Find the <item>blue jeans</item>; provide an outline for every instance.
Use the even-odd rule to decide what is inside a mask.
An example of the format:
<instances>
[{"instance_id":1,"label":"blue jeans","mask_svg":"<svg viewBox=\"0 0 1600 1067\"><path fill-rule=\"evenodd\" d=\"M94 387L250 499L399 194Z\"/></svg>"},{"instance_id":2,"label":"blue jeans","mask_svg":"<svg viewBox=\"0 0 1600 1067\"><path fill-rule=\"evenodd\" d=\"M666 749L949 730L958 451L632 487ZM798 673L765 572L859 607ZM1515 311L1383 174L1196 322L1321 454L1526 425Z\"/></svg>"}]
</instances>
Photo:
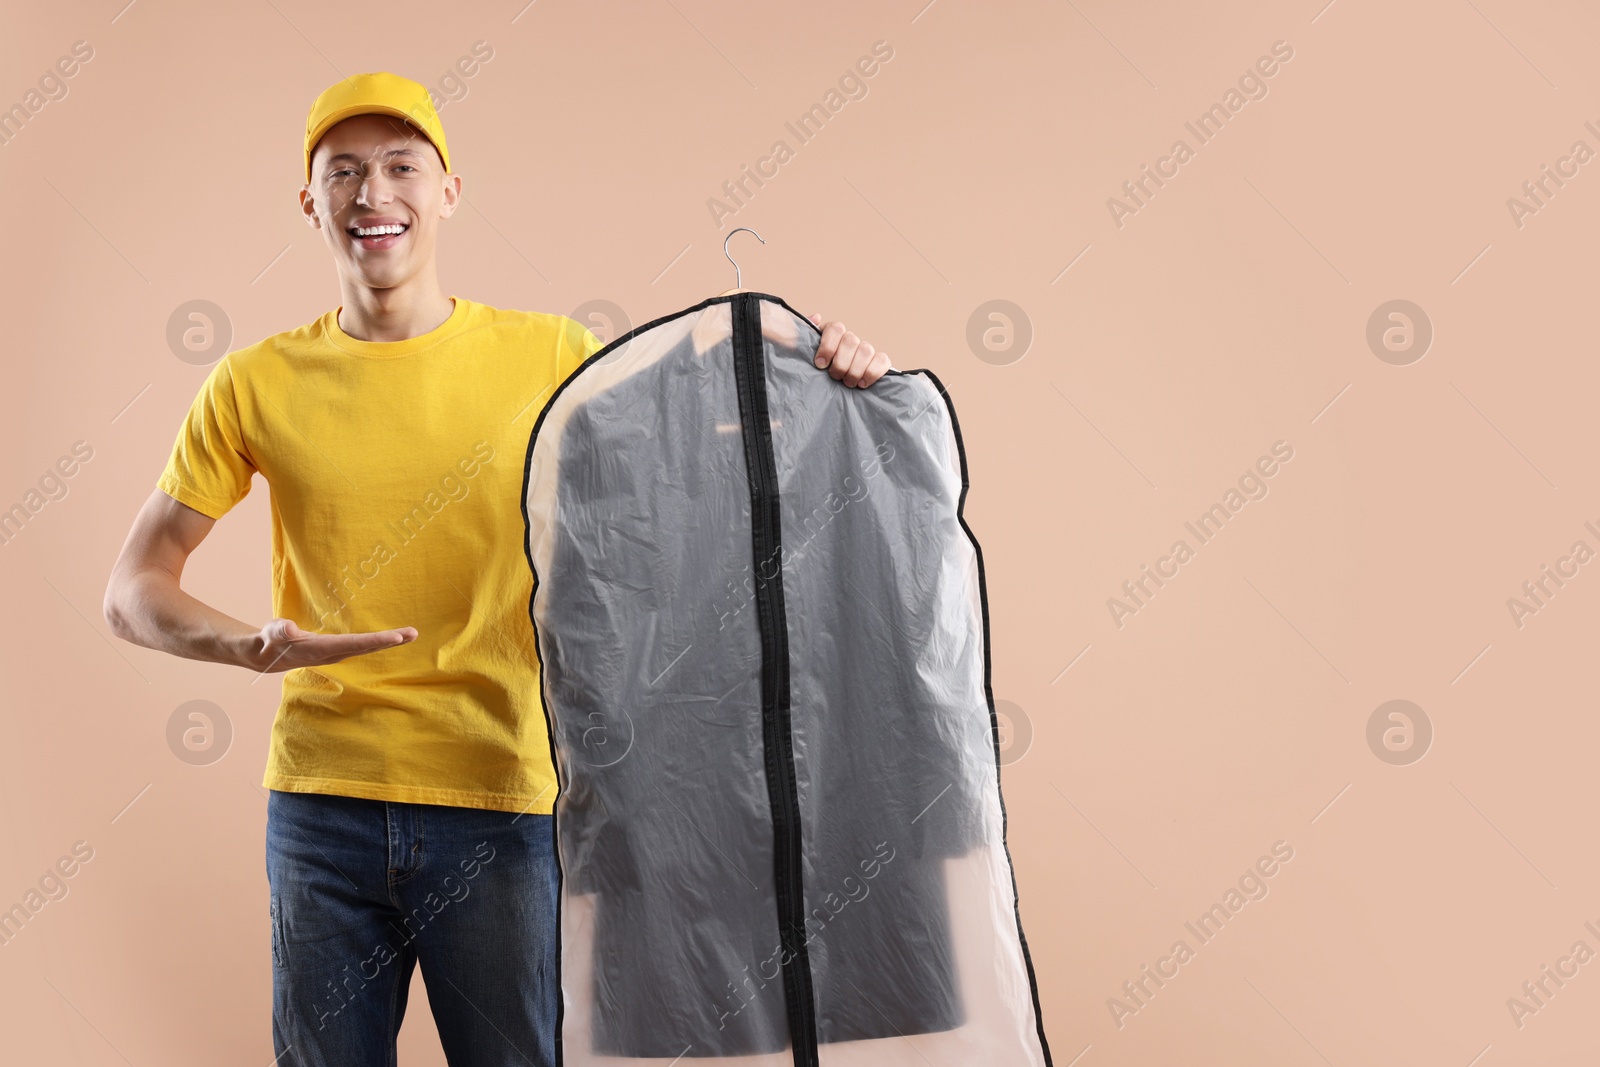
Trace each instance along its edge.
<instances>
[{"instance_id":1,"label":"blue jeans","mask_svg":"<svg viewBox=\"0 0 1600 1067\"><path fill-rule=\"evenodd\" d=\"M550 816L270 790L266 843L272 933L274 1067L393 1067L413 967L419 962L446 1060L454 1067L552 1067L560 988L557 964L557 872Z\"/></svg>"}]
</instances>

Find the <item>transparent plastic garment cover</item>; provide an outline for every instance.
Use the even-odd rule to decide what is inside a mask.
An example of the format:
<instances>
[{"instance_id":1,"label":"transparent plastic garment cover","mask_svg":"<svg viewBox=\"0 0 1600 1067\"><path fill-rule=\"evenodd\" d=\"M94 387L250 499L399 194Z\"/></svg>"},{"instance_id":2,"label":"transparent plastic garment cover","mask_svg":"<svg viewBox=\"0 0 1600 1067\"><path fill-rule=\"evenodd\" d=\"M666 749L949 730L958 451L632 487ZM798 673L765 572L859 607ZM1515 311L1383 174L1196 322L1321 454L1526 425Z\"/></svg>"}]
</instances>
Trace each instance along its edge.
<instances>
[{"instance_id":1,"label":"transparent plastic garment cover","mask_svg":"<svg viewBox=\"0 0 1600 1067\"><path fill-rule=\"evenodd\" d=\"M543 699L559 781L555 820L560 868L561 1062L569 1066L710 1059L739 1064L1046 1065L1050 1063L1004 838L981 560L961 514L966 472L953 407L931 373L892 371L868 389L847 388L813 365L818 331L777 296L745 292L716 298L643 326L601 350L563 383L532 430L523 499Z\"/></svg>"}]
</instances>

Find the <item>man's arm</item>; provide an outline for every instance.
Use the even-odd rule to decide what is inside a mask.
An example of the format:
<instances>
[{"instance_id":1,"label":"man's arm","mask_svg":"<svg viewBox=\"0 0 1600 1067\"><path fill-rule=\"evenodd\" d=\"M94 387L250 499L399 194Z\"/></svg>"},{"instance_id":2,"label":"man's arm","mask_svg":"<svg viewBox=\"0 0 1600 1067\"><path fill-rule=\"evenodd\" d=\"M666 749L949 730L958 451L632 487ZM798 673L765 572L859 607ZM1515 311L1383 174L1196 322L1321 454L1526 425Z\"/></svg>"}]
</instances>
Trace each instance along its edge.
<instances>
[{"instance_id":1,"label":"man's arm","mask_svg":"<svg viewBox=\"0 0 1600 1067\"><path fill-rule=\"evenodd\" d=\"M157 488L141 508L110 576L102 609L111 632L125 640L185 658L236 665L264 672L278 672L300 667L321 665L414 640L417 632L410 627L363 634L319 634L303 631L289 619L274 619L260 630L200 602L180 589L181 574L188 557L215 526L216 520L178 501Z\"/></svg>"}]
</instances>

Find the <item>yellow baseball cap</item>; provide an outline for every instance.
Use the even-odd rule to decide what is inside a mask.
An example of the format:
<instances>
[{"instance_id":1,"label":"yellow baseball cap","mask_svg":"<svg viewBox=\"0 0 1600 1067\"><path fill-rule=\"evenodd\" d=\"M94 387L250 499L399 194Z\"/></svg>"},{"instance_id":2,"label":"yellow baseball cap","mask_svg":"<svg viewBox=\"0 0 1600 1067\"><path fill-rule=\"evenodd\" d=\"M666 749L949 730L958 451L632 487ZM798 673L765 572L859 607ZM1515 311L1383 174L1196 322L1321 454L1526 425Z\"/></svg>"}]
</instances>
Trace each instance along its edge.
<instances>
[{"instance_id":1,"label":"yellow baseball cap","mask_svg":"<svg viewBox=\"0 0 1600 1067\"><path fill-rule=\"evenodd\" d=\"M428 90L418 82L386 72L374 72L354 75L331 86L316 99L308 116L305 143L305 170L307 183L311 182L311 161L314 148L328 129L340 121L360 114L389 114L405 120L419 129L437 149L446 173L450 173L449 155L442 126Z\"/></svg>"}]
</instances>

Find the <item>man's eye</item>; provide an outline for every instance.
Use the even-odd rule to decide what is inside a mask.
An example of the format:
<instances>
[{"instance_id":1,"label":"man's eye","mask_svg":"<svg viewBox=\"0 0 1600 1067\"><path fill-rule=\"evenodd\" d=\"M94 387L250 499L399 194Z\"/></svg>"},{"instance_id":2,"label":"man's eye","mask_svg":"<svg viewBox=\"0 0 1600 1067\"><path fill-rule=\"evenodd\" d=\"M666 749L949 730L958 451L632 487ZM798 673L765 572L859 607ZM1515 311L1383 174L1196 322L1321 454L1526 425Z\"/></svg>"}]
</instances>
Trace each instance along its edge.
<instances>
[{"instance_id":1,"label":"man's eye","mask_svg":"<svg viewBox=\"0 0 1600 1067\"><path fill-rule=\"evenodd\" d=\"M402 168L409 170L417 170L413 165L402 164L398 165L397 169Z\"/></svg>"}]
</instances>

